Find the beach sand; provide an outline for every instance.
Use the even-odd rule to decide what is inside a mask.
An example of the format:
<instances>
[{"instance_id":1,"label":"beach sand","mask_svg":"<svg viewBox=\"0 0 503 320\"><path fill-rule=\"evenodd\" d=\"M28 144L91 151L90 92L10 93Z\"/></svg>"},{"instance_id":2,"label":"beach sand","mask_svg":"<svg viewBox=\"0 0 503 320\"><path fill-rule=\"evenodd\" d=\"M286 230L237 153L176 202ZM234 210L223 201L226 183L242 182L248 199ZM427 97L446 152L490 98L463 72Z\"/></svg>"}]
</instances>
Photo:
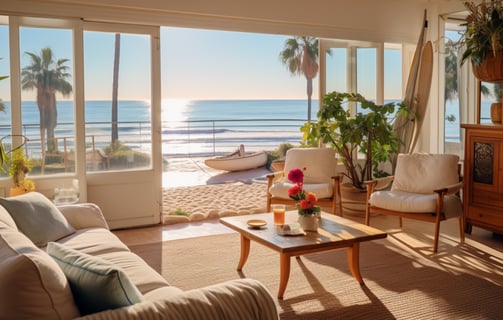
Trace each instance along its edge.
<instances>
[{"instance_id":1,"label":"beach sand","mask_svg":"<svg viewBox=\"0 0 503 320\"><path fill-rule=\"evenodd\" d=\"M198 157L192 158L169 158L167 169L163 177L163 223L170 224L199 221L227 216L252 214L265 212L266 202L266 180L265 175L272 173L264 167L243 171L231 172L216 170L208 167L203 163L206 158ZM187 216L169 214L178 210L187 213Z\"/></svg>"}]
</instances>

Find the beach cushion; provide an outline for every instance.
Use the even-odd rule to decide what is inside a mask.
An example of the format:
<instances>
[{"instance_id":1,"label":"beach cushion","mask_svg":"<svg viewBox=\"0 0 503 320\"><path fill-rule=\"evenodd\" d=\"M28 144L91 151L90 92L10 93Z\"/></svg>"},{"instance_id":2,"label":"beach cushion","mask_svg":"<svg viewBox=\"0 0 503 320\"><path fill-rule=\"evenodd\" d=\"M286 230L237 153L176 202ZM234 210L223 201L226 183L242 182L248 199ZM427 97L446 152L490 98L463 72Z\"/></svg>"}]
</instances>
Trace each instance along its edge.
<instances>
[{"instance_id":1,"label":"beach cushion","mask_svg":"<svg viewBox=\"0 0 503 320\"><path fill-rule=\"evenodd\" d=\"M69 224L62 214L52 202L43 195L37 192L30 192L25 194L8 198L0 198L0 204L5 207L15 222L19 230L23 233L36 245L40 247L45 246L50 241L54 241L69 235L75 232L74 228Z\"/></svg>"},{"instance_id":2,"label":"beach cushion","mask_svg":"<svg viewBox=\"0 0 503 320\"><path fill-rule=\"evenodd\" d=\"M332 197L333 191L333 185L330 183L319 183L317 184L304 184L303 187L306 192L313 192L319 199L328 198ZM289 199L288 190L295 184L287 182L279 182L273 184L269 190L270 194L274 197L285 199Z\"/></svg>"},{"instance_id":3,"label":"beach cushion","mask_svg":"<svg viewBox=\"0 0 503 320\"><path fill-rule=\"evenodd\" d=\"M13 229L3 229L0 235L0 318L5 319L9 317L17 319L72 319L79 316L68 281L62 271L48 254L35 246L25 235Z\"/></svg>"},{"instance_id":4,"label":"beach cushion","mask_svg":"<svg viewBox=\"0 0 503 320\"><path fill-rule=\"evenodd\" d=\"M395 176L391 190L394 191L399 190L407 192L429 194L433 193L433 190L441 188L458 183L459 179L458 168L459 156L452 154L437 154L416 153L412 154L399 154L397 160L397 164L395 172Z\"/></svg>"},{"instance_id":5,"label":"beach cushion","mask_svg":"<svg viewBox=\"0 0 503 320\"><path fill-rule=\"evenodd\" d=\"M68 279L76 302L80 311L84 315L89 314L109 309L113 309L134 304L143 301L142 295L122 270L110 262L66 247L60 244L53 242L49 242L47 246L47 251L60 267Z\"/></svg>"},{"instance_id":6,"label":"beach cushion","mask_svg":"<svg viewBox=\"0 0 503 320\"><path fill-rule=\"evenodd\" d=\"M301 169L306 168L304 172L304 184L331 183L331 177L336 176L337 162L334 149L328 148L291 148L286 153L284 172L286 177L290 170L297 168Z\"/></svg>"}]
</instances>

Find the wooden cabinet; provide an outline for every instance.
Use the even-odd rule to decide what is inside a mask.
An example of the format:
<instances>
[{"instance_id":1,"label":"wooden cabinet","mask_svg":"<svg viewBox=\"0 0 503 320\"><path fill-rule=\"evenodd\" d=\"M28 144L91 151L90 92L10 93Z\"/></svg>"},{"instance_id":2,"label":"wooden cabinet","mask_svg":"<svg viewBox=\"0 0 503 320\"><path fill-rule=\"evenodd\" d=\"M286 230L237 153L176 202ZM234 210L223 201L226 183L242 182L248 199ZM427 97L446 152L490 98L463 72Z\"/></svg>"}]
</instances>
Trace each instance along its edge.
<instances>
[{"instance_id":1,"label":"wooden cabinet","mask_svg":"<svg viewBox=\"0 0 503 320\"><path fill-rule=\"evenodd\" d=\"M470 233L473 226L481 227L499 233L503 233L503 125L462 124L461 127L465 129L465 147L463 200L466 225L465 231Z\"/></svg>"}]
</instances>

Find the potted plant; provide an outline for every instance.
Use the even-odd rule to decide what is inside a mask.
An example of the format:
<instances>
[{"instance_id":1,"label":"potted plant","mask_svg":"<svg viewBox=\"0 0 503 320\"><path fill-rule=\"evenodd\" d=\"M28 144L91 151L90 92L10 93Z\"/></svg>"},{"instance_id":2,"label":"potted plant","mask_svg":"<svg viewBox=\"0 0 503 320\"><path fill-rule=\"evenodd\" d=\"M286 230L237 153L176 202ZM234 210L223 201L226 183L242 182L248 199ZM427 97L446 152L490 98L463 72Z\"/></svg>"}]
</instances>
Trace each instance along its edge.
<instances>
[{"instance_id":1,"label":"potted plant","mask_svg":"<svg viewBox=\"0 0 503 320\"><path fill-rule=\"evenodd\" d=\"M35 190L35 184L33 180L25 178L32 167L30 159L25 156L22 146L26 143L27 138L22 135L8 135L0 138L0 171L7 172L14 183L14 185L10 190L10 196L18 195ZM12 138L16 136L22 138L21 144L7 152L3 140L7 138Z\"/></svg>"},{"instance_id":2,"label":"potted plant","mask_svg":"<svg viewBox=\"0 0 503 320\"><path fill-rule=\"evenodd\" d=\"M462 24L466 28L460 40L456 45L463 46L464 50L461 59L461 65L469 59L472 63L474 75L481 81L492 82L503 81L503 6L502 0L486 2L485 0L478 4L471 1L464 2L465 7L469 10L466 19L466 23Z\"/></svg>"},{"instance_id":3,"label":"potted plant","mask_svg":"<svg viewBox=\"0 0 503 320\"><path fill-rule=\"evenodd\" d=\"M10 192L10 196L22 194L35 190L35 184L33 180L26 178L27 173L28 174L32 167L30 159L24 155L24 151L22 147L18 147L7 154L6 162L8 166L8 172L10 176L14 183L14 187L11 187Z\"/></svg>"},{"instance_id":4,"label":"potted plant","mask_svg":"<svg viewBox=\"0 0 503 320\"><path fill-rule=\"evenodd\" d=\"M364 181L370 180L374 177L379 177L387 174L380 169L380 164L391 160L392 155L397 152L399 143L393 128L392 121L397 112L407 112L407 109L403 103L390 103L379 105L364 98L360 93L350 93L332 92L324 95L322 105L318 115L318 121L305 123L300 130L304 132L303 140L307 140L311 143L319 141L328 146L334 148L346 170L343 174L348 178L353 189L360 191L366 191ZM362 111L352 117L346 105L352 103L359 103ZM363 156L362 160L357 159L359 154Z\"/></svg>"}]
</instances>

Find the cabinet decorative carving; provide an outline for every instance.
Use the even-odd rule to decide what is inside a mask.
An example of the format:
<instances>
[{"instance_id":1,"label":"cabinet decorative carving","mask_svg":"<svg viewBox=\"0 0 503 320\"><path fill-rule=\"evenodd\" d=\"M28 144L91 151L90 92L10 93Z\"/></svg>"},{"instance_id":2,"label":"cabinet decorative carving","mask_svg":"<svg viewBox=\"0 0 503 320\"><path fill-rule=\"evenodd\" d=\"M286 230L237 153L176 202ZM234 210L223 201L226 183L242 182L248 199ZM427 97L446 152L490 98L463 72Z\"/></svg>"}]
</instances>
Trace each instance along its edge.
<instances>
[{"instance_id":1,"label":"cabinet decorative carving","mask_svg":"<svg viewBox=\"0 0 503 320\"><path fill-rule=\"evenodd\" d=\"M465 146L463 200L464 207L465 229L467 233L471 232L473 226L477 226L498 233L503 233L503 125L462 124L461 126L465 131Z\"/></svg>"}]
</instances>

